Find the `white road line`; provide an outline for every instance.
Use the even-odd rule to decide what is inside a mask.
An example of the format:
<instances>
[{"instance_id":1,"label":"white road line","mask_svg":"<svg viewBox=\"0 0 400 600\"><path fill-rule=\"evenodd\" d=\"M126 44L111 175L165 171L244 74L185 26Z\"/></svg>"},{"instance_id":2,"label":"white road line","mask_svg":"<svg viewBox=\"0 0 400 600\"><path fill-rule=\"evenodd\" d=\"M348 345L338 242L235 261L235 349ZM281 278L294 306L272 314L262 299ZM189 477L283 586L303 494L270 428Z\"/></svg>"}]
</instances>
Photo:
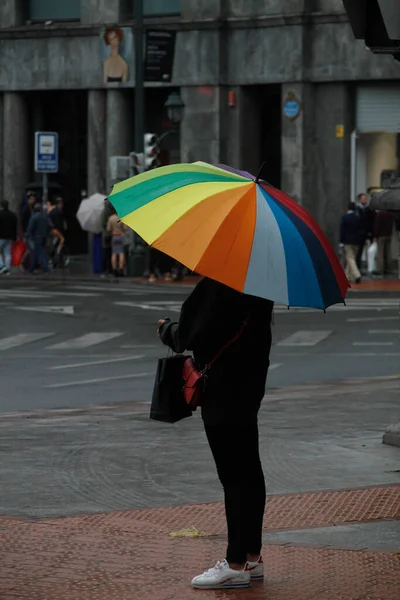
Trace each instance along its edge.
<instances>
[{"instance_id":1,"label":"white road line","mask_svg":"<svg viewBox=\"0 0 400 600\"><path fill-rule=\"evenodd\" d=\"M41 306L29 305L27 306L15 306L9 307L15 310L28 311L32 311L37 312L58 314L69 315L74 315L74 306Z\"/></svg>"},{"instance_id":2,"label":"white road line","mask_svg":"<svg viewBox=\"0 0 400 600\"><path fill-rule=\"evenodd\" d=\"M174 303L172 305L162 302L157 303L157 305L153 304L149 302L144 303L134 302L124 301L126 302L115 302L112 304L119 306L124 306L129 307L140 308L144 310L154 310L160 312L167 310L174 312L180 312L181 304Z\"/></svg>"},{"instance_id":3,"label":"white road line","mask_svg":"<svg viewBox=\"0 0 400 600\"><path fill-rule=\"evenodd\" d=\"M271 363L269 367L269 371L279 368L284 363Z\"/></svg>"},{"instance_id":4,"label":"white road line","mask_svg":"<svg viewBox=\"0 0 400 600\"><path fill-rule=\"evenodd\" d=\"M49 295L45 292L41 293L31 293L8 291L0 290L0 297L9 298L23 298L25 299L48 298Z\"/></svg>"},{"instance_id":5,"label":"white road line","mask_svg":"<svg viewBox=\"0 0 400 600\"><path fill-rule=\"evenodd\" d=\"M115 376L100 378L78 381L61 383L49 384L42 387L49 389L63 388L83 385L87 385L106 382L109 381L113 381L143 377L153 375L154 377L154 372L144 372L140 373L119 376Z\"/></svg>"},{"instance_id":6,"label":"white road line","mask_svg":"<svg viewBox=\"0 0 400 600\"><path fill-rule=\"evenodd\" d=\"M0 351L4 351L16 347L31 343L49 337L56 335L53 333L22 333L6 338L0 339Z\"/></svg>"},{"instance_id":7,"label":"white road line","mask_svg":"<svg viewBox=\"0 0 400 600\"><path fill-rule=\"evenodd\" d=\"M124 335L124 332L92 332L76 338L70 339L70 340L53 345L47 347L46 349L56 350L73 349L80 349L85 348L108 341L117 337Z\"/></svg>"},{"instance_id":8,"label":"white road line","mask_svg":"<svg viewBox=\"0 0 400 600\"><path fill-rule=\"evenodd\" d=\"M398 321L400 317L393 317L389 316L391 317L376 317L356 318L350 318L346 319L346 321L351 322L367 322L388 321L394 321L392 320Z\"/></svg>"},{"instance_id":9,"label":"white road line","mask_svg":"<svg viewBox=\"0 0 400 600\"><path fill-rule=\"evenodd\" d=\"M393 346L394 344L394 342L353 342L353 346Z\"/></svg>"},{"instance_id":10,"label":"white road line","mask_svg":"<svg viewBox=\"0 0 400 600\"><path fill-rule=\"evenodd\" d=\"M305 330L303 331L298 331L281 341L277 343L277 346L314 346L322 341L328 337L333 331L315 331Z\"/></svg>"},{"instance_id":11,"label":"white road line","mask_svg":"<svg viewBox=\"0 0 400 600\"><path fill-rule=\"evenodd\" d=\"M400 333L400 329L393 330L387 329L383 329L379 330L369 330L368 333L371 334L382 334L399 335Z\"/></svg>"},{"instance_id":12,"label":"white road line","mask_svg":"<svg viewBox=\"0 0 400 600\"><path fill-rule=\"evenodd\" d=\"M121 345L120 348L123 349L141 349L158 348L162 348L162 345L158 344L127 344L125 345Z\"/></svg>"},{"instance_id":13,"label":"white road line","mask_svg":"<svg viewBox=\"0 0 400 600\"><path fill-rule=\"evenodd\" d=\"M133 360L137 360L142 358L146 355L136 355L134 356L118 358L100 360L88 362L84 362L64 365L60 365L48 367L49 370L58 370L75 368L100 365L115 363L124 362Z\"/></svg>"}]
</instances>

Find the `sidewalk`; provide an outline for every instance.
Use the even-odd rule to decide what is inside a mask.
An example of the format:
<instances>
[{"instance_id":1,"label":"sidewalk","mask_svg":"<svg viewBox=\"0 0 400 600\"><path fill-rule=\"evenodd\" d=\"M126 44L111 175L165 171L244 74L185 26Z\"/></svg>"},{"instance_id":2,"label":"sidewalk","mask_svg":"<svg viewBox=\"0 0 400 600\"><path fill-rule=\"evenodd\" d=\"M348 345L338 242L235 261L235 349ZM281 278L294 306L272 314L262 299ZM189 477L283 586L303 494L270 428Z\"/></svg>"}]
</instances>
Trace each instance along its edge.
<instances>
[{"instance_id":1,"label":"sidewalk","mask_svg":"<svg viewBox=\"0 0 400 600\"><path fill-rule=\"evenodd\" d=\"M8 278L4 281L30 281L41 280L91 283L95 282L104 283L131 283L139 283L150 286L155 286L192 287L196 285L201 276L185 276L182 281L176 282L166 281L162 278L158 279L155 283L149 283L147 278L139 277L132 278L127 277L116 279L112 277L107 277L103 278L98 275L94 275L90 273L53 272L49 277L41 274L33 276L16 271ZM391 278L389 279L381 279L365 280L358 284L353 284L348 293L357 292L400 292L400 279Z\"/></svg>"},{"instance_id":2,"label":"sidewalk","mask_svg":"<svg viewBox=\"0 0 400 600\"><path fill-rule=\"evenodd\" d=\"M191 600L206 598L232 600L400 600L400 476L398 472L399 450L381 445L383 424L397 415L400 376L317 386L304 386L270 391L260 413L261 450L269 495L265 513L263 554L266 567L266 582L257 582L248 589L204 592L191 590L190 579L225 554L225 527L222 497L198 417L173 426L148 421L148 405L134 402L121 405L0 416L2 444L3 476L0 505L14 507L0 519L0 600ZM198 537L187 537L191 526L199 532Z\"/></svg>"}]
</instances>

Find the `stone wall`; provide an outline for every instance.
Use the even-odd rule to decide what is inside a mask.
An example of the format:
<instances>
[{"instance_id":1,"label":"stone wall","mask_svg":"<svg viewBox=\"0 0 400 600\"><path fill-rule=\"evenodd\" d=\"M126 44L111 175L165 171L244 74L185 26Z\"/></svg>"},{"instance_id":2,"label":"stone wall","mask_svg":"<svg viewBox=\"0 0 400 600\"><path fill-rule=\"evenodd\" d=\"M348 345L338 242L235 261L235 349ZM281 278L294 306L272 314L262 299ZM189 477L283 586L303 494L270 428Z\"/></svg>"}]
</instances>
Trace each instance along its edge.
<instances>
[{"instance_id":1,"label":"stone wall","mask_svg":"<svg viewBox=\"0 0 400 600\"><path fill-rule=\"evenodd\" d=\"M280 25L252 28L249 21L249 27L231 28L222 33L216 28L186 30L178 32L173 82L172 86L209 85L249 85L301 81L305 79L316 82L327 81L352 81L400 79L400 64L391 57L374 55L366 49L362 41L355 41L349 23L339 22L334 23L314 24L306 29L300 24ZM20 31L12 33L0 30L0 90L15 91L49 89L90 89L102 87L99 28L86 29L70 27L67 31L54 26L49 36L43 36L43 31L27 31L22 38ZM304 43L308 48L308 60L304 61ZM127 87L135 86L132 82L123 85ZM221 60L225 66L221 70Z\"/></svg>"}]
</instances>

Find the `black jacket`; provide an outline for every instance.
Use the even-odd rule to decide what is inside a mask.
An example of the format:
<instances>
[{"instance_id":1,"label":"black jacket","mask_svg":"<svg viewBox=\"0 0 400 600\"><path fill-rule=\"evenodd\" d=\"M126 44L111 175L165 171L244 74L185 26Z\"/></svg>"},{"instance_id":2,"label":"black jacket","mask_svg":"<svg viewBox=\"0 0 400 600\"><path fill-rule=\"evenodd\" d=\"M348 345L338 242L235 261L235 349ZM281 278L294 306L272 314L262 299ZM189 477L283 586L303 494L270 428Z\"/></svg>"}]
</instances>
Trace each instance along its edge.
<instances>
[{"instance_id":1,"label":"black jacket","mask_svg":"<svg viewBox=\"0 0 400 600\"><path fill-rule=\"evenodd\" d=\"M365 242L367 238L372 238L374 223L374 212L367 206L363 207L359 204L356 209L356 213L359 218L360 222L360 235L362 238L362 242Z\"/></svg>"},{"instance_id":2,"label":"black jacket","mask_svg":"<svg viewBox=\"0 0 400 600\"><path fill-rule=\"evenodd\" d=\"M10 240L15 241L17 238L18 220L16 214L9 210L0 210L0 239L5 240Z\"/></svg>"},{"instance_id":3,"label":"black jacket","mask_svg":"<svg viewBox=\"0 0 400 600\"><path fill-rule=\"evenodd\" d=\"M364 241L361 220L356 212L350 212L342 216L340 228L340 243L346 245L354 245L358 246Z\"/></svg>"},{"instance_id":4,"label":"black jacket","mask_svg":"<svg viewBox=\"0 0 400 600\"><path fill-rule=\"evenodd\" d=\"M28 228L26 233L29 239L38 242L45 242L50 232L50 226L48 218L44 215L39 212L35 212L32 216L29 223Z\"/></svg>"},{"instance_id":5,"label":"black jacket","mask_svg":"<svg viewBox=\"0 0 400 600\"><path fill-rule=\"evenodd\" d=\"M27 203L22 209L20 214L21 220L21 224L22 230L24 234L26 233L28 228L29 222L33 214L33 210L31 206Z\"/></svg>"},{"instance_id":6,"label":"black jacket","mask_svg":"<svg viewBox=\"0 0 400 600\"><path fill-rule=\"evenodd\" d=\"M218 352L225 343L234 337L240 329L244 320L249 319L240 338L228 348L208 372L206 385L202 403L202 417L209 425L242 421L256 416L265 393L265 389L271 344L271 322L273 302L239 293L217 282L204 278L198 284L183 305L178 323L167 323L159 330L162 342L176 352L192 351L198 368L202 369Z\"/></svg>"}]
</instances>

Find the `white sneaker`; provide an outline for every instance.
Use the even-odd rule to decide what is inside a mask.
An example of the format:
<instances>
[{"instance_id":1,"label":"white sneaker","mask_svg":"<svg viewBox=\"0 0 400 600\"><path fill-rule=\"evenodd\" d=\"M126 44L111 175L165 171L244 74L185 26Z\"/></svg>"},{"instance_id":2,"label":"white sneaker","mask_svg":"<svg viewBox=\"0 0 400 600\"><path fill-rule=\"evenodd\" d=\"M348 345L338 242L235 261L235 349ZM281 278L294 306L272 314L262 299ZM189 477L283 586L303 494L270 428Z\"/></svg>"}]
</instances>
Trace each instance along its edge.
<instances>
[{"instance_id":1,"label":"white sneaker","mask_svg":"<svg viewBox=\"0 0 400 600\"><path fill-rule=\"evenodd\" d=\"M250 572L251 580L260 580L264 579L264 565L263 560L261 554L258 560L259 561L253 562L248 561L247 565Z\"/></svg>"},{"instance_id":2,"label":"white sneaker","mask_svg":"<svg viewBox=\"0 0 400 600\"><path fill-rule=\"evenodd\" d=\"M234 570L230 568L228 563L225 559L222 563L218 561L214 567L206 571L192 580L192 587L199 589L220 589L249 587L250 583L250 572L248 569L248 562L243 570Z\"/></svg>"}]
</instances>

